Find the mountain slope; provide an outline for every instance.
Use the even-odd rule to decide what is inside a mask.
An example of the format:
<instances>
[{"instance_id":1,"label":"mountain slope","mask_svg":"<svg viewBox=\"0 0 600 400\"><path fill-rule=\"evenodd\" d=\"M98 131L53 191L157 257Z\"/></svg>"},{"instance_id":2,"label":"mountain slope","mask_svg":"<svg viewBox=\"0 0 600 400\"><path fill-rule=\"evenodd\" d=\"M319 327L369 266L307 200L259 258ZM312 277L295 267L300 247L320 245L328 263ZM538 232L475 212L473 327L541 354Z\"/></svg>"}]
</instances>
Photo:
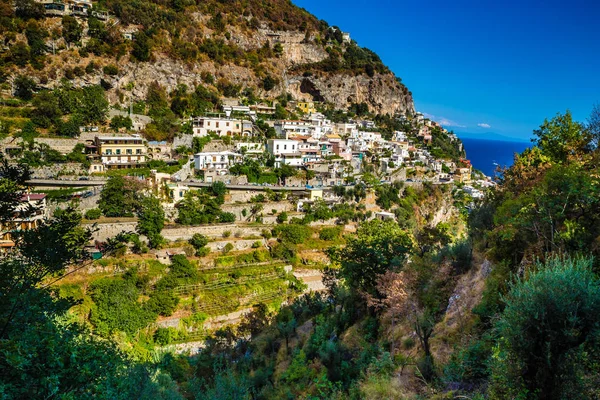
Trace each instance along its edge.
<instances>
[{"instance_id":1,"label":"mountain slope","mask_svg":"<svg viewBox=\"0 0 600 400\"><path fill-rule=\"evenodd\" d=\"M144 1L106 0L93 4L96 11L108 11L110 19L77 19L77 24L57 17L43 17L17 10L19 24L7 23L3 37L8 49L2 58L5 75L14 76L25 73L45 87L56 87L64 77L76 86L103 83L113 103L125 104L144 98L150 84L157 81L171 93L179 84L214 86L226 97L236 97L249 87L258 98L274 99L289 92L296 100L326 101L343 110L353 103L366 103L373 112L384 114L414 112L412 95L375 54L348 41L340 31L285 0L213 0L199 3L187 0L162 0ZM124 34L135 36L133 41L124 38ZM14 17L6 10L4 19ZM46 46L39 46L40 39Z\"/></svg>"}]
</instances>

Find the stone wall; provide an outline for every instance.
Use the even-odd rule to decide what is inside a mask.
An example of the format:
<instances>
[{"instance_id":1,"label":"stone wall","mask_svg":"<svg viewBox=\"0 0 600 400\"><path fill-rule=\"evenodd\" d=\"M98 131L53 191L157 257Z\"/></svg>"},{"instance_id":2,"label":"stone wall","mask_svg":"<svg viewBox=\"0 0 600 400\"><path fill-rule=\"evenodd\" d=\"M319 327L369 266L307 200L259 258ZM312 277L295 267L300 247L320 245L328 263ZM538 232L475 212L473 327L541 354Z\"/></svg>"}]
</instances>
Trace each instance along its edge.
<instances>
[{"instance_id":1,"label":"stone wall","mask_svg":"<svg viewBox=\"0 0 600 400\"><path fill-rule=\"evenodd\" d=\"M120 233L125 232L135 232L137 224L136 222L115 222L113 223L103 223L95 225L95 230L92 236L92 240L97 241L103 242L110 238L115 236ZM91 228L93 224L84 224L84 226Z\"/></svg>"},{"instance_id":2,"label":"stone wall","mask_svg":"<svg viewBox=\"0 0 600 400\"><path fill-rule=\"evenodd\" d=\"M192 226L168 226L163 229L162 234L168 241L185 240L189 240L194 234L199 233L213 239L222 239L224 233L228 231L232 237L236 236L243 237L255 236L260 237L262 230L269 227L265 226L250 226L231 224L213 224L215 225ZM137 222L114 222L112 223L100 223L96 225L96 230L93 234L93 240L97 240L102 242L123 232L135 232ZM87 226L91 228L92 224L85 224Z\"/></svg>"},{"instance_id":3,"label":"stone wall","mask_svg":"<svg viewBox=\"0 0 600 400\"><path fill-rule=\"evenodd\" d=\"M225 212L231 212L236 216L236 220L241 221L245 221L249 213L251 208L254 203L250 204L246 203L247 204L225 204L220 208ZM283 211L290 212L296 209L295 205L289 202L269 202L267 203L258 203L264 206L262 213L265 217L272 212L273 209L277 210L277 215ZM247 216L243 218L242 212L245 208L247 211Z\"/></svg>"},{"instance_id":4,"label":"stone wall","mask_svg":"<svg viewBox=\"0 0 600 400\"><path fill-rule=\"evenodd\" d=\"M240 237L246 237L253 236L260 237L261 231L266 227L258 226L238 226L235 224L214 224L216 225L196 226L167 228L163 229L162 234L166 239L173 241L180 239L181 240L189 240L194 234L199 233L213 239L219 238L223 238L223 233L229 231L233 235L239 232Z\"/></svg>"},{"instance_id":5,"label":"stone wall","mask_svg":"<svg viewBox=\"0 0 600 400\"><path fill-rule=\"evenodd\" d=\"M54 164L49 166L45 166L33 169L32 177L38 179L52 179L58 176L66 176L64 177L73 176L82 176L88 174L88 170L80 164L76 163L65 163L63 164Z\"/></svg>"},{"instance_id":6,"label":"stone wall","mask_svg":"<svg viewBox=\"0 0 600 400\"><path fill-rule=\"evenodd\" d=\"M261 247L265 247L265 240L261 238L262 239L240 240L224 240L209 242L206 247L210 248L211 252L218 252L222 251L227 244L230 243L234 246L233 250L238 251L251 249L253 244L257 241L261 243Z\"/></svg>"}]
</instances>

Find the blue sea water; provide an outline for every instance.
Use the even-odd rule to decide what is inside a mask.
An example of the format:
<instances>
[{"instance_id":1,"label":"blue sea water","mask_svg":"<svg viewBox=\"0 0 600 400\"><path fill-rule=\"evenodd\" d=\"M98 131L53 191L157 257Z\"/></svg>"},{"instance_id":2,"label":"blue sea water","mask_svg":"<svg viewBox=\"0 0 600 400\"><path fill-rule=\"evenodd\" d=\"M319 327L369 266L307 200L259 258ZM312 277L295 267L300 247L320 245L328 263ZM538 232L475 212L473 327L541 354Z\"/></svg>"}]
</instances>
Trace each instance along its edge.
<instances>
[{"instance_id":1,"label":"blue sea water","mask_svg":"<svg viewBox=\"0 0 600 400\"><path fill-rule=\"evenodd\" d=\"M531 143L525 142L498 141L492 140L470 139L461 139L464 145L467 157L471 162L474 168L480 170L486 175L492 177L494 176L497 165L502 166L511 166L514 158L514 153L520 153L532 145Z\"/></svg>"}]
</instances>

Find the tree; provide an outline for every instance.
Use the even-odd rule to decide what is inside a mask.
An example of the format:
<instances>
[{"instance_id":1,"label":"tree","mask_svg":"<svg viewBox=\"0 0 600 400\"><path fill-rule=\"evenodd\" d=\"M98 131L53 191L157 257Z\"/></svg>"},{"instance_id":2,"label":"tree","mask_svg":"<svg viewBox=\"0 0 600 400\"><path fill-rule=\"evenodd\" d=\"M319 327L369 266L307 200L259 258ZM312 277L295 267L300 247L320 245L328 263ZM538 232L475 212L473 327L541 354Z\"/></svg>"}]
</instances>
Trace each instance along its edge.
<instances>
[{"instance_id":1,"label":"tree","mask_svg":"<svg viewBox=\"0 0 600 400\"><path fill-rule=\"evenodd\" d=\"M46 45L45 40L48 36L48 31L41 26L37 21L31 20L27 25L25 30L25 34L30 48L30 54L35 57L40 56L46 53L47 49Z\"/></svg>"},{"instance_id":2,"label":"tree","mask_svg":"<svg viewBox=\"0 0 600 400\"><path fill-rule=\"evenodd\" d=\"M81 38L83 30L75 17L67 15L64 15L62 21L62 33L63 37L68 44L79 42Z\"/></svg>"},{"instance_id":3,"label":"tree","mask_svg":"<svg viewBox=\"0 0 600 400\"><path fill-rule=\"evenodd\" d=\"M97 86L88 86L83 89L80 112L84 124L102 123L105 121L108 110L109 103L106 97L104 89L100 86L96 85Z\"/></svg>"},{"instance_id":4,"label":"tree","mask_svg":"<svg viewBox=\"0 0 600 400\"><path fill-rule=\"evenodd\" d=\"M340 276L344 278L349 287L358 293L368 294L377 298L382 297L377 288L377 282L380 276L388 271L399 271L414 248L414 240L411 235L404 231L393 221L372 220L361 224L356 235L348 238L346 247L342 249L338 248L330 249L329 253L333 260L340 264Z\"/></svg>"},{"instance_id":5,"label":"tree","mask_svg":"<svg viewBox=\"0 0 600 400\"><path fill-rule=\"evenodd\" d=\"M59 120L62 115L62 112L59 106L57 97L50 91L44 91L38 94L37 94L33 101L33 104L35 108L32 112L32 121L37 125L44 128L48 128L53 125L59 123Z\"/></svg>"},{"instance_id":6,"label":"tree","mask_svg":"<svg viewBox=\"0 0 600 400\"><path fill-rule=\"evenodd\" d=\"M24 20L30 19L31 18L36 19L40 19L45 16L45 12L44 5L33 0L15 0L15 12L16 16Z\"/></svg>"},{"instance_id":7,"label":"tree","mask_svg":"<svg viewBox=\"0 0 600 400\"><path fill-rule=\"evenodd\" d=\"M151 48L149 39L147 35L143 32L139 32L136 36L134 41L132 50L132 54L137 60L141 62L145 62L150 60L151 52Z\"/></svg>"},{"instance_id":8,"label":"tree","mask_svg":"<svg viewBox=\"0 0 600 400\"><path fill-rule=\"evenodd\" d=\"M10 56L9 60L13 62L18 66L25 67L30 60L30 49L24 42L19 42L11 47L10 52Z\"/></svg>"},{"instance_id":9,"label":"tree","mask_svg":"<svg viewBox=\"0 0 600 400\"><path fill-rule=\"evenodd\" d=\"M247 220L256 219L258 218L260 213L263 211L264 207L264 205L262 204L256 203L258 204L253 204L250 209L250 214Z\"/></svg>"},{"instance_id":10,"label":"tree","mask_svg":"<svg viewBox=\"0 0 600 400\"><path fill-rule=\"evenodd\" d=\"M147 237L151 248L157 248L165 239L160 235L164 225L165 214L160 202L160 200L153 196L146 196L140 201L140 205L137 211L138 218L137 231Z\"/></svg>"},{"instance_id":11,"label":"tree","mask_svg":"<svg viewBox=\"0 0 600 400\"><path fill-rule=\"evenodd\" d=\"M269 75L263 79L263 87L266 91L270 91L271 90L279 83L277 79L272 77L273 76Z\"/></svg>"},{"instance_id":12,"label":"tree","mask_svg":"<svg viewBox=\"0 0 600 400\"><path fill-rule=\"evenodd\" d=\"M15 90L14 95L19 98L23 100L28 101L32 99L34 91L37 87L37 84L31 79L23 75L19 75L14 82Z\"/></svg>"},{"instance_id":13,"label":"tree","mask_svg":"<svg viewBox=\"0 0 600 400\"><path fill-rule=\"evenodd\" d=\"M0 257L0 355L0 386L3 397L16 399L51 398L80 398L115 399L144 398L175 399L180 398L170 378L154 369L134 362L119 350L112 341L99 339L85 326L71 320L68 311L76 303L71 299L59 297L52 284L64 277L66 266L78 268L86 265L88 253L85 248L91 237L91 231L81 226L81 215L72 207L56 210L52 219L41 222L37 228L16 233L13 238L17 244L12 251ZM0 166L0 220L9 224L17 212L25 219L35 213L35 208L23 209L20 200L30 173L26 167L2 162ZM113 307L113 312L122 305L117 301L118 307Z\"/></svg>"},{"instance_id":14,"label":"tree","mask_svg":"<svg viewBox=\"0 0 600 400\"><path fill-rule=\"evenodd\" d=\"M533 133L538 138L533 140L534 144L542 150L543 154L549 156L555 162L564 163L587 152L592 138L589 132L585 129L583 125L573 120L570 110L564 114L559 114L551 120L547 120Z\"/></svg>"},{"instance_id":15,"label":"tree","mask_svg":"<svg viewBox=\"0 0 600 400\"><path fill-rule=\"evenodd\" d=\"M139 205L138 192L141 185L131 179L127 179L121 176L114 176L109 178L101 193L99 203L99 207L104 215L108 217L118 217L133 216Z\"/></svg>"},{"instance_id":16,"label":"tree","mask_svg":"<svg viewBox=\"0 0 600 400\"><path fill-rule=\"evenodd\" d=\"M278 215L276 219L277 223L281 224L285 223L288 219L288 215L287 212L283 211Z\"/></svg>"},{"instance_id":17,"label":"tree","mask_svg":"<svg viewBox=\"0 0 600 400\"><path fill-rule=\"evenodd\" d=\"M110 126L111 128L117 131L121 128L125 128L127 130L131 130L133 125L133 123L130 117L128 116L124 116L116 115L111 119Z\"/></svg>"},{"instance_id":18,"label":"tree","mask_svg":"<svg viewBox=\"0 0 600 400\"><path fill-rule=\"evenodd\" d=\"M600 308L600 283L592 271L592 260L588 258L551 258L544 264L538 264L535 271L528 278L518 278L510 287L510 291L505 299L506 308L496 326L498 333L498 348L494 355L492 384L490 393L493 398L520 398L543 399L589 398L595 385L584 376L594 372L597 380L598 368L592 360L598 357L597 337L600 332L597 319Z\"/></svg>"},{"instance_id":19,"label":"tree","mask_svg":"<svg viewBox=\"0 0 600 400\"><path fill-rule=\"evenodd\" d=\"M591 147L597 151L600 149L600 105L595 105L588 119L586 127L591 137Z\"/></svg>"},{"instance_id":20,"label":"tree","mask_svg":"<svg viewBox=\"0 0 600 400\"><path fill-rule=\"evenodd\" d=\"M297 169L287 164L282 164L280 167L275 170L275 172L280 180L285 186L286 179L290 177L296 176L297 172L298 172Z\"/></svg>"},{"instance_id":21,"label":"tree","mask_svg":"<svg viewBox=\"0 0 600 400\"><path fill-rule=\"evenodd\" d=\"M198 233L195 233L189 241L189 243L193 246L196 251L196 255L199 256L205 255L206 250L207 250L205 246L207 245L209 241L208 237Z\"/></svg>"},{"instance_id":22,"label":"tree","mask_svg":"<svg viewBox=\"0 0 600 400\"><path fill-rule=\"evenodd\" d=\"M300 244L304 242L311 237L311 231L309 227L304 225L294 224L289 224L287 225L280 225L276 226L274 230L279 239L283 242L294 244Z\"/></svg>"}]
</instances>

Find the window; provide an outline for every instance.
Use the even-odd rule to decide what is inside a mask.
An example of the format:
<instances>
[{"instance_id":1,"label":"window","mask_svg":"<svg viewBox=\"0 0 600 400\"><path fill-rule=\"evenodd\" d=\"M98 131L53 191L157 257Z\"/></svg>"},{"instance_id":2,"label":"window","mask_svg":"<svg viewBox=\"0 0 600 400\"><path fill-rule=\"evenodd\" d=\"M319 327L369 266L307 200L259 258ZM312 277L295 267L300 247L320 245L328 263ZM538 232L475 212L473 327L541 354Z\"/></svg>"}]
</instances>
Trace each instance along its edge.
<instances>
[{"instance_id":1,"label":"window","mask_svg":"<svg viewBox=\"0 0 600 400\"><path fill-rule=\"evenodd\" d=\"M119 155L121 154L121 149L116 149L116 154Z\"/></svg>"},{"instance_id":2,"label":"window","mask_svg":"<svg viewBox=\"0 0 600 400\"><path fill-rule=\"evenodd\" d=\"M280 146L278 145L277 145L276 148L278 151Z\"/></svg>"},{"instance_id":3,"label":"window","mask_svg":"<svg viewBox=\"0 0 600 400\"><path fill-rule=\"evenodd\" d=\"M112 149L107 149L106 151L106 155L112 155Z\"/></svg>"},{"instance_id":4,"label":"window","mask_svg":"<svg viewBox=\"0 0 600 400\"><path fill-rule=\"evenodd\" d=\"M126 149L126 154L130 155L133 154L133 150L131 149Z\"/></svg>"},{"instance_id":5,"label":"window","mask_svg":"<svg viewBox=\"0 0 600 400\"><path fill-rule=\"evenodd\" d=\"M142 155L142 149L136 149L136 154L140 155L141 153Z\"/></svg>"},{"instance_id":6,"label":"window","mask_svg":"<svg viewBox=\"0 0 600 400\"><path fill-rule=\"evenodd\" d=\"M219 128L219 124L220 126L219 122L216 122L216 128Z\"/></svg>"},{"instance_id":7,"label":"window","mask_svg":"<svg viewBox=\"0 0 600 400\"><path fill-rule=\"evenodd\" d=\"M284 150L287 150L287 145L284 145Z\"/></svg>"}]
</instances>

